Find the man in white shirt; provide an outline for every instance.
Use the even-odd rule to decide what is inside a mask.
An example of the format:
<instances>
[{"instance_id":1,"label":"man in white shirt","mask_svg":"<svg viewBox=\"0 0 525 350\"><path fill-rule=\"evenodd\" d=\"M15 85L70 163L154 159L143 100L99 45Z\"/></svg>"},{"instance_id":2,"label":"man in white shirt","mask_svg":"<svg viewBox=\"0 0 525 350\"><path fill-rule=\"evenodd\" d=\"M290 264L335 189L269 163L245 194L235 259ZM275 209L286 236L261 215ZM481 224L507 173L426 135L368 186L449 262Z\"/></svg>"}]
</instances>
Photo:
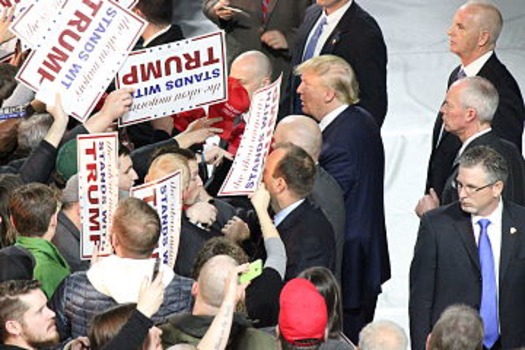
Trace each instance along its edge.
<instances>
[{"instance_id":1,"label":"man in white shirt","mask_svg":"<svg viewBox=\"0 0 525 350\"><path fill-rule=\"evenodd\" d=\"M464 304L479 310L484 324L484 347L490 349L508 349L522 347L525 343L525 304L522 299L525 292L525 265L522 258L525 253L525 237L522 233L525 228L525 209L509 201L502 200L501 196L508 173L504 159L496 152L486 146L477 146L464 152L459 159L459 171L456 180L459 201L423 214L410 271L410 288L409 311L412 349L424 350L427 336L443 311L452 304Z\"/></svg>"}]
</instances>

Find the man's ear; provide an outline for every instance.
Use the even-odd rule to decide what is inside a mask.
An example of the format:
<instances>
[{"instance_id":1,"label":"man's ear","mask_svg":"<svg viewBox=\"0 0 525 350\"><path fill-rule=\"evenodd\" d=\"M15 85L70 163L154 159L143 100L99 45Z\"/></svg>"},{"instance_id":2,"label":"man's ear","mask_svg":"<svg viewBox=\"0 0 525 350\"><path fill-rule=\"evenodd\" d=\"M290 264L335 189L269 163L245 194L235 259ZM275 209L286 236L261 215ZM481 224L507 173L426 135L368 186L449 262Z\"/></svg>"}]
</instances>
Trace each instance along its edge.
<instances>
[{"instance_id":1,"label":"man's ear","mask_svg":"<svg viewBox=\"0 0 525 350\"><path fill-rule=\"evenodd\" d=\"M426 339L425 349L428 350L430 350L430 345L431 337L432 333L429 333Z\"/></svg>"},{"instance_id":2,"label":"man's ear","mask_svg":"<svg viewBox=\"0 0 525 350\"><path fill-rule=\"evenodd\" d=\"M5 328L8 334L9 335L16 336L20 335L22 331L22 327L20 323L20 322L13 320L7 320L5 324Z\"/></svg>"},{"instance_id":3,"label":"man's ear","mask_svg":"<svg viewBox=\"0 0 525 350\"><path fill-rule=\"evenodd\" d=\"M12 227L14 227L16 230L16 226L15 221L12 215L9 215L9 219Z\"/></svg>"},{"instance_id":4,"label":"man's ear","mask_svg":"<svg viewBox=\"0 0 525 350\"><path fill-rule=\"evenodd\" d=\"M198 282L194 282L191 289L191 293L194 298L196 298L199 292L199 289Z\"/></svg>"}]
</instances>

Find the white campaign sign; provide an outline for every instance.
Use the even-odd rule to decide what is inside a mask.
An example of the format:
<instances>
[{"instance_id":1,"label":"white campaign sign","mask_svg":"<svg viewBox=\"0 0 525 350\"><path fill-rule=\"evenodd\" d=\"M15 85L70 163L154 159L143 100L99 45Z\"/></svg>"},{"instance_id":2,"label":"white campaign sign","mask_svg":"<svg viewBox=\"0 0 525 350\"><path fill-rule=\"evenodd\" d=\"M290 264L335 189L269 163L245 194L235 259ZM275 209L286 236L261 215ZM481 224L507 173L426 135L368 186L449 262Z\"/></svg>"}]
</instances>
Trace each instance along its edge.
<instances>
[{"instance_id":1,"label":"white campaign sign","mask_svg":"<svg viewBox=\"0 0 525 350\"><path fill-rule=\"evenodd\" d=\"M277 118L279 103L281 76L273 83L269 86L255 92L252 98L250 109L248 113L246 127L232 166L218 194L220 196L224 196L245 195L253 193L256 189L261 178L266 158L268 154Z\"/></svg>"},{"instance_id":2,"label":"white campaign sign","mask_svg":"<svg viewBox=\"0 0 525 350\"><path fill-rule=\"evenodd\" d=\"M90 134L77 136L77 154L79 185L79 199L81 210L82 231L80 249L80 257L84 260L91 258L96 244L99 248L99 256L110 255L112 250L109 235L113 214L116 208L118 200L118 133L105 133L103 134Z\"/></svg>"},{"instance_id":3,"label":"white campaign sign","mask_svg":"<svg viewBox=\"0 0 525 350\"><path fill-rule=\"evenodd\" d=\"M48 104L53 104L57 92L62 93L62 101L65 112L81 121L85 121L106 89L145 28L147 22L112 0L66 0L56 19L59 25L51 31L49 25L45 36L38 40L37 46L27 59L17 75L17 79L32 90L37 91L36 98ZM38 17L32 10L26 13L27 16Z\"/></svg>"},{"instance_id":4,"label":"white campaign sign","mask_svg":"<svg viewBox=\"0 0 525 350\"><path fill-rule=\"evenodd\" d=\"M177 171L161 179L131 188L130 192L130 196L143 200L156 210L159 216L161 223L161 233L159 239L158 245L153 254L154 257L159 257L161 262L173 268L174 267L178 251L180 236L182 208L182 191L181 172Z\"/></svg>"},{"instance_id":5,"label":"white campaign sign","mask_svg":"<svg viewBox=\"0 0 525 350\"><path fill-rule=\"evenodd\" d=\"M123 126L142 122L220 102L227 100L227 77L225 55L225 41L223 32L216 32L205 35L132 52L117 75L117 88L130 87L135 89L133 105L130 112L122 117L119 124Z\"/></svg>"}]
</instances>

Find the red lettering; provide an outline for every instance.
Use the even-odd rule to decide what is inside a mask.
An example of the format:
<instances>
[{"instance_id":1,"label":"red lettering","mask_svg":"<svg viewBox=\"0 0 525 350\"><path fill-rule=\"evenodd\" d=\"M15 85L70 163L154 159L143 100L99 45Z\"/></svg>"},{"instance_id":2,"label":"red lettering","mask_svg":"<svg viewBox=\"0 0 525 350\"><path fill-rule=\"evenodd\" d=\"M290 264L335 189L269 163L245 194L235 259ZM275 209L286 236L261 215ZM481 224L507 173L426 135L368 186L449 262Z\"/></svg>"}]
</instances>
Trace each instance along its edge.
<instances>
[{"instance_id":1,"label":"red lettering","mask_svg":"<svg viewBox=\"0 0 525 350\"><path fill-rule=\"evenodd\" d=\"M213 64L219 63L219 58L216 58L214 54L215 54L213 47L209 47L207 50L207 55L208 59L204 62L203 61L203 66L207 66Z\"/></svg>"},{"instance_id":2,"label":"red lettering","mask_svg":"<svg viewBox=\"0 0 525 350\"><path fill-rule=\"evenodd\" d=\"M157 203L156 198L156 191L155 191L150 195L148 196L143 198L142 200L147 203L155 207Z\"/></svg>"},{"instance_id":3,"label":"red lettering","mask_svg":"<svg viewBox=\"0 0 525 350\"><path fill-rule=\"evenodd\" d=\"M87 164L86 168L88 171L87 181L89 182L96 181L97 179L97 173L96 164L94 163L90 164Z\"/></svg>"},{"instance_id":4,"label":"red lettering","mask_svg":"<svg viewBox=\"0 0 525 350\"><path fill-rule=\"evenodd\" d=\"M43 65L53 72L57 73L61 70L62 66L60 62L65 62L69 56L63 51L57 47L53 47L51 52L47 56L45 61L44 59ZM41 76L40 83L45 79L52 81L56 78L52 74L41 67L37 71Z\"/></svg>"},{"instance_id":5,"label":"red lettering","mask_svg":"<svg viewBox=\"0 0 525 350\"><path fill-rule=\"evenodd\" d=\"M74 41L78 41L80 39L80 35L77 33L69 29L65 29L60 35L58 41L61 46L69 51L73 51L74 48L73 45L67 42L66 39L68 36L74 40ZM67 60L67 55L66 58Z\"/></svg>"},{"instance_id":6,"label":"red lettering","mask_svg":"<svg viewBox=\"0 0 525 350\"><path fill-rule=\"evenodd\" d=\"M173 57L169 57L165 62L165 66L164 68L167 76L171 75L171 72L172 68L171 63L174 62L176 66L176 73L180 73L182 70L182 63L180 57L175 56L171 56Z\"/></svg>"},{"instance_id":7,"label":"red lettering","mask_svg":"<svg viewBox=\"0 0 525 350\"><path fill-rule=\"evenodd\" d=\"M141 77L142 81L146 81L150 80L150 75L152 74L154 78L158 78L162 76L161 66L161 62L162 61L158 60L154 63L150 62L146 64L142 64L140 65L141 71Z\"/></svg>"},{"instance_id":8,"label":"red lettering","mask_svg":"<svg viewBox=\"0 0 525 350\"><path fill-rule=\"evenodd\" d=\"M83 0L82 2L90 7L93 11L91 14L92 17L94 17L98 12L101 7L103 2L102 0L98 1L98 3L94 3L93 1L89 0Z\"/></svg>"},{"instance_id":9,"label":"red lettering","mask_svg":"<svg viewBox=\"0 0 525 350\"><path fill-rule=\"evenodd\" d=\"M100 229L99 212L99 208L90 208L89 211L89 225L90 223L89 230L92 231L99 231ZM91 237L90 240L94 240Z\"/></svg>"},{"instance_id":10,"label":"red lettering","mask_svg":"<svg viewBox=\"0 0 525 350\"><path fill-rule=\"evenodd\" d=\"M99 204L99 198L98 198L92 195L95 194L98 192L98 185L94 184L93 184L89 186L88 191L88 200L90 204Z\"/></svg>"},{"instance_id":11,"label":"red lettering","mask_svg":"<svg viewBox=\"0 0 525 350\"><path fill-rule=\"evenodd\" d=\"M200 53L199 51L194 51L194 55L193 57L189 54L184 52L183 56L186 60L185 65L185 69L188 70L192 70L200 67L201 66Z\"/></svg>"},{"instance_id":12,"label":"red lettering","mask_svg":"<svg viewBox=\"0 0 525 350\"><path fill-rule=\"evenodd\" d=\"M125 85L129 85L136 84L138 81L137 68L136 66L132 66L131 68L131 72L123 76L122 80Z\"/></svg>"}]
</instances>

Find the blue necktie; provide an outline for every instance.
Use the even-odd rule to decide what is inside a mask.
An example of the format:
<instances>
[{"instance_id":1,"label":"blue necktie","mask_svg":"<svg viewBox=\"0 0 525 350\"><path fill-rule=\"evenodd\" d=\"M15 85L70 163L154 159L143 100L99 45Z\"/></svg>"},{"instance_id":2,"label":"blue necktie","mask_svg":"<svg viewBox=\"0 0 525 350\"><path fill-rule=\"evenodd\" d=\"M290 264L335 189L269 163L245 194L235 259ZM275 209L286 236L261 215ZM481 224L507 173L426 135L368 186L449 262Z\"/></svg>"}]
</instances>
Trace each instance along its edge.
<instances>
[{"instance_id":1,"label":"blue necktie","mask_svg":"<svg viewBox=\"0 0 525 350\"><path fill-rule=\"evenodd\" d=\"M482 278L482 291L480 311L480 315L484 324L484 338L483 342L484 346L490 349L499 338L498 327L497 287L496 283L494 258L488 233L487 228L491 222L487 219L480 219L478 223L480 227L480 232L478 248L480 263Z\"/></svg>"},{"instance_id":2,"label":"blue necktie","mask_svg":"<svg viewBox=\"0 0 525 350\"><path fill-rule=\"evenodd\" d=\"M304 52L302 61L304 62L305 61L313 57L315 49L317 45L319 39L323 31L324 26L327 24L327 20L325 16L322 16L320 21L309 41Z\"/></svg>"},{"instance_id":3,"label":"blue necktie","mask_svg":"<svg viewBox=\"0 0 525 350\"><path fill-rule=\"evenodd\" d=\"M464 70L462 69L464 68L460 68L456 75L456 81L466 77L466 74Z\"/></svg>"}]
</instances>

